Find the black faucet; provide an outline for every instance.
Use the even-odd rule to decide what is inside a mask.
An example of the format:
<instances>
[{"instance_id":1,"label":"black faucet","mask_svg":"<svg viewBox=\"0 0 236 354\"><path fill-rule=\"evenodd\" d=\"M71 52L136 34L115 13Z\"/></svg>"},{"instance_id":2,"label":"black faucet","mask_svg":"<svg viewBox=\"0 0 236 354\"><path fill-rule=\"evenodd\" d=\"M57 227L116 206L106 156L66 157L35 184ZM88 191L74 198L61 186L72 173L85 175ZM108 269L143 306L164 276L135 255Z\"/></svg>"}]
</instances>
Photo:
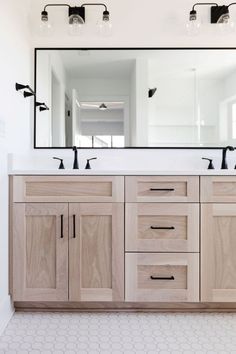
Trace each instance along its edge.
<instances>
[{"instance_id":1,"label":"black faucet","mask_svg":"<svg viewBox=\"0 0 236 354\"><path fill-rule=\"evenodd\" d=\"M78 157L78 153L77 148L76 146L72 146L74 147L72 148L74 152L74 158L73 169L79 169Z\"/></svg>"},{"instance_id":2,"label":"black faucet","mask_svg":"<svg viewBox=\"0 0 236 354\"><path fill-rule=\"evenodd\" d=\"M222 155L222 160L221 169L228 169L227 161L226 160L226 156L227 150L232 151L234 151L234 147L230 146L226 146L228 147L223 148Z\"/></svg>"}]
</instances>

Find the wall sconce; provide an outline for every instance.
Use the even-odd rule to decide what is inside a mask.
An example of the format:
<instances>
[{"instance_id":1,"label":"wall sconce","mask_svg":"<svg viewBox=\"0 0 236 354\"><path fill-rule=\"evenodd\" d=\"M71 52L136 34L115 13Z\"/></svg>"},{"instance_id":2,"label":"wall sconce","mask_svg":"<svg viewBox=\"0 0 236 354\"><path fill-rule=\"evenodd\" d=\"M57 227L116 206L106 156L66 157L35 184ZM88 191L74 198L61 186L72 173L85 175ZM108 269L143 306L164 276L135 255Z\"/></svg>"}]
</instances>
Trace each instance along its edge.
<instances>
[{"instance_id":1,"label":"wall sconce","mask_svg":"<svg viewBox=\"0 0 236 354\"><path fill-rule=\"evenodd\" d=\"M25 85L17 83L16 82L15 87L16 91L24 90L28 90L29 91L24 91L23 94L24 98L31 97L31 96L35 96L35 92L33 91L29 85Z\"/></svg>"},{"instance_id":2,"label":"wall sconce","mask_svg":"<svg viewBox=\"0 0 236 354\"><path fill-rule=\"evenodd\" d=\"M148 97L151 98L153 97L156 92L157 88L151 88L153 89L149 89L148 92Z\"/></svg>"},{"instance_id":3,"label":"wall sconce","mask_svg":"<svg viewBox=\"0 0 236 354\"><path fill-rule=\"evenodd\" d=\"M41 112L44 111L49 110L49 108L45 103L37 102L35 104L36 107L39 107L39 111Z\"/></svg>"},{"instance_id":4,"label":"wall sconce","mask_svg":"<svg viewBox=\"0 0 236 354\"><path fill-rule=\"evenodd\" d=\"M195 3L192 8L192 9L189 14L189 21L187 25L187 29L189 30L190 34L197 34L200 28L201 24L198 18L196 8L198 6L210 6L211 11L210 22L212 24L220 24L227 25L227 27L232 28L234 27L234 23L230 20L229 7L233 5L236 5L236 2L231 3L227 5L218 5L218 4L213 2L213 3L209 2L211 3Z\"/></svg>"},{"instance_id":5,"label":"wall sconce","mask_svg":"<svg viewBox=\"0 0 236 354\"><path fill-rule=\"evenodd\" d=\"M52 27L49 21L48 10L47 12L48 7L68 7L68 16L69 34L75 36L81 34L82 28L85 23L86 19L86 13L85 8L88 6L100 6L104 8L102 15L102 21L98 25L98 30L101 35L107 35L111 34L112 25L110 19L110 14L108 10L106 5L102 3L85 3L78 7L77 6L73 7L67 4L49 4L45 5L44 9L41 13L41 23L40 28L42 33L46 34L50 34Z\"/></svg>"}]
</instances>

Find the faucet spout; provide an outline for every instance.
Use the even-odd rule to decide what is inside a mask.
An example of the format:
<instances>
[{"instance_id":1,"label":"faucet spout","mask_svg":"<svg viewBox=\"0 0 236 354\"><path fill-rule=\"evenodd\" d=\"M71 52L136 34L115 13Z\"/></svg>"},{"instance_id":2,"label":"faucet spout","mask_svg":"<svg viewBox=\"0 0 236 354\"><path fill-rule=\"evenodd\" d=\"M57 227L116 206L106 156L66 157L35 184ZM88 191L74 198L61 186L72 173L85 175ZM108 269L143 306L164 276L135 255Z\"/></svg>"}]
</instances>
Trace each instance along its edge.
<instances>
[{"instance_id":1,"label":"faucet spout","mask_svg":"<svg viewBox=\"0 0 236 354\"><path fill-rule=\"evenodd\" d=\"M72 148L74 152L74 158L73 169L79 169L78 157L78 153L77 148L76 146L72 146L74 147Z\"/></svg>"},{"instance_id":2,"label":"faucet spout","mask_svg":"<svg viewBox=\"0 0 236 354\"><path fill-rule=\"evenodd\" d=\"M226 146L228 147L223 148L222 153L222 160L221 169L228 169L228 165L226 159L226 155L228 150L230 151L234 151L234 147L230 146Z\"/></svg>"}]
</instances>

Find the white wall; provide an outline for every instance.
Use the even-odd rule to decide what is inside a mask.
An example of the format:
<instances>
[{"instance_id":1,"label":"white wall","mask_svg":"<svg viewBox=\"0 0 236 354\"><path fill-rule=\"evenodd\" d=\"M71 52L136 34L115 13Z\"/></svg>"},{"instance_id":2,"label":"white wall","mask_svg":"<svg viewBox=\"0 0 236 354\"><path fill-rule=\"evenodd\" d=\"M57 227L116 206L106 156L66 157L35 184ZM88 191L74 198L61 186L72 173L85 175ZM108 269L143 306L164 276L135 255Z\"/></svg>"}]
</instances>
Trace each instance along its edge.
<instances>
[{"instance_id":1,"label":"white wall","mask_svg":"<svg viewBox=\"0 0 236 354\"><path fill-rule=\"evenodd\" d=\"M33 24L34 34L33 42L34 46L53 47L153 47L235 47L235 34L222 35L219 31L217 25L203 24L201 34L192 38L186 33L185 26L191 8L193 4L193 0L179 0L175 7L172 1L161 3L155 0L149 0L146 10L146 15L143 11L143 6L137 6L137 0L107 0L106 2L110 11L113 24L113 36L108 38L100 38L92 34L93 27L92 23L98 19L100 14L100 9L91 8L87 9L87 22L91 27L83 37L68 37L66 27L60 23L66 23L67 18L66 10L61 8L50 11L50 15L54 25L54 35L49 38L40 37L36 28L39 23L41 8L48 2L45 0L39 0L36 2L32 0L31 17L31 23ZM148 161L150 161L158 159L158 167L162 166L162 162L168 160L169 155L169 151L165 150L160 151L154 150L143 150L142 153L138 150L133 152L127 151L122 152L118 151L102 152L97 153L103 161L109 155L111 160L111 164L119 157L122 161L123 166L130 159L131 155L133 160L137 159L139 166L148 165ZM172 161L178 161L178 168L189 166L193 167L206 166L201 160L201 156L216 156L220 160L220 152L205 150L192 151L193 158L189 160L188 156L192 154L187 151L175 150L171 152ZM207 20L210 14L210 10L202 7L199 12L203 22ZM84 150L80 154L82 158L91 154L89 151ZM236 18L236 7L231 7L231 16ZM50 151L43 153L46 156L51 157L55 151ZM73 7L75 4L73 0L67 0ZM140 156L142 156L144 161L140 161ZM67 156L71 156L71 152L68 152ZM131 112L132 110L132 99L131 101ZM58 0L61 4L63 0Z\"/></svg>"},{"instance_id":2,"label":"white wall","mask_svg":"<svg viewBox=\"0 0 236 354\"><path fill-rule=\"evenodd\" d=\"M16 0L1 1L0 30L0 45L1 49L0 62L0 76L1 80L0 91L1 102L0 119L0 160L1 164L0 171L0 223L1 227L0 238L0 334L12 314L12 309L8 292L8 187L7 152L18 152L25 153L30 150L31 132L31 124L30 115L31 99L24 99L22 94L16 92L14 87L16 82L27 84L32 84L31 57L27 25L27 20L29 1L25 0L20 1Z\"/></svg>"}]
</instances>

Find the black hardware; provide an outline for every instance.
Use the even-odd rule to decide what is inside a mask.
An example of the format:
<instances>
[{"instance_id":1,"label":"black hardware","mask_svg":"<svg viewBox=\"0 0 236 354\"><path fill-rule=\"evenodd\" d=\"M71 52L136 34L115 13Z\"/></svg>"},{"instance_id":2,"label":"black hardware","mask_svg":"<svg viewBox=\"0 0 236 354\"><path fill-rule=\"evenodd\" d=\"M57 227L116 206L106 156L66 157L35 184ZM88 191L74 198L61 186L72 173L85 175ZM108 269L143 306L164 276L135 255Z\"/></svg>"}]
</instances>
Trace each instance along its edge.
<instances>
[{"instance_id":1,"label":"black hardware","mask_svg":"<svg viewBox=\"0 0 236 354\"><path fill-rule=\"evenodd\" d=\"M31 97L31 96L35 96L35 93L24 91L23 94L24 98Z\"/></svg>"},{"instance_id":2,"label":"black hardware","mask_svg":"<svg viewBox=\"0 0 236 354\"><path fill-rule=\"evenodd\" d=\"M73 215L73 238L76 238L76 215Z\"/></svg>"},{"instance_id":3,"label":"black hardware","mask_svg":"<svg viewBox=\"0 0 236 354\"><path fill-rule=\"evenodd\" d=\"M175 189L173 188L150 188L150 191L167 191L168 192L175 191Z\"/></svg>"},{"instance_id":4,"label":"black hardware","mask_svg":"<svg viewBox=\"0 0 236 354\"><path fill-rule=\"evenodd\" d=\"M63 159L57 157L53 157L53 159L61 161L60 162L60 164L58 169L65 169L63 162Z\"/></svg>"},{"instance_id":5,"label":"black hardware","mask_svg":"<svg viewBox=\"0 0 236 354\"><path fill-rule=\"evenodd\" d=\"M87 158L87 163L86 164L85 169L91 169L90 161L92 160L96 160L98 158L96 157L88 159Z\"/></svg>"},{"instance_id":6,"label":"black hardware","mask_svg":"<svg viewBox=\"0 0 236 354\"><path fill-rule=\"evenodd\" d=\"M211 9L211 23L221 23L224 17L230 18L229 17L229 11L228 6L224 5L220 5L222 6L216 5L218 6L212 6Z\"/></svg>"},{"instance_id":7,"label":"black hardware","mask_svg":"<svg viewBox=\"0 0 236 354\"><path fill-rule=\"evenodd\" d=\"M29 85L25 85L17 83L16 82L15 87L16 91L24 90L28 90L30 92L24 91L24 93L23 94L25 98L33 96L35 96L35 91L33 91Z\"/></svg>"},{"instance_id":8,"label":"black hardware","mask_svg":"<svg viewBox=\"0 0 236 354\"><path fill-rule=\"evenodd\" d=\"M82 7L78 7L74 6L76 7L69 7L68 13L69 19L69 23L72 24L73 24L73 19L75 16L79 18L80 18L82 23L85 23L85 8L81 6Z\"/></svg>"},{"instance_id":9,"label":"black hardware","mask_svg":"<svg viewBox=\"0 0 236 354\"><path fill-rule=\"evenodd\" d=\"M41 13L41 21L46 22L48 21L48 15L47 8L50 7L59 7L59 6L63 7L67 7L68 9L69 24L73 24L76 18L76 23L81 23L81 24L85 23L85 7L88 6L102 6L104 7L103 16L103 21L109 21L109 15L110 15L106 5L102 3L85 3L80 6L75 6L73 7L67 4L48 4L46 5Z\"/></svg>"},{"instance_id":10,"label":"black hardware","mask_svg":"<svg viewBox=\"0 0 236 354\"><path fill-rule=\"evenodd\" d=\"M61 238L65 237L64 236L63 233L64 226L63 228L64 224L63 215L61 215Z\"/></svg>"},{"instance_id":11,"label":"black hardware","mask_svg":"<svg viewBox=\"0 0 236 354\"><path fill-rule=\"evenodd\" d=\"M174 280L175 279L174 276L167 277L163 277L159 276L161 277L155 276L151 276L149 277L153 280Z\"/></svg>"},{"instance_id":12,"label":"black hardware","mask_svg":"<svg viewBox=\"0 0 236 354\"><path fill-rule=\"evenodd\" d=\"M49 110L49 107L44 103L39 102L35 102L35 106L38 107L39 107L39 111L41 112L42 111Z\"/></svg>"},{"instance_id":13,"label":"black hardware","mask_svg":"<svg viewBox=\"0 0 236 354\"><path fill-rule=\"evenodd\" d=\"M74 158L73 169L79 169L78 157L78 153L76 145L75 147L74 145L72 149L74 152Z\"/></svg>"},{"instance_id":14,"label":"black hardware","mask_svg":"<svg viewBox=\"0 0 236 354\"><path fill-rule=\"evenodd\" d=\"M168 227L163 227L151 226L150 228L154 230L175 230L175 227L174 226Z\"/></svg>"},{"instance_id":15,"label":"black hardware","mask_svg":"<svg viewBox=\"0 0 236 354\"><path fill-rule=\"evenodd\" d=\"M208 169L214 169L214 166L212 161L214 160L212 159L207 158L203 158L201 159L209 161Z\"/></svg>"},{"instance_id":16,"label":"black hardware","mask_svg":"<svg viewBox=\"0 0 236 354\"><path fill-rule=\"evenodd\" d=\"M151 98L153 97L157 89L158 88L152 88L154 89L149 89L148 92L148 97Z\"/></svg>"},{"instance_id":17,"label":"black hardware","mask_svg":"<svg viewBox=\"0 0 236 354\"><path fill-rule=\"evenodd\" d=\"M228 165L226 159L227 150L232 151L234 151L234 147L230 146L226 146L228 147L223 148L222 153L222 160L221 169L228 169Z\"/></svg>"}]
</instances>

